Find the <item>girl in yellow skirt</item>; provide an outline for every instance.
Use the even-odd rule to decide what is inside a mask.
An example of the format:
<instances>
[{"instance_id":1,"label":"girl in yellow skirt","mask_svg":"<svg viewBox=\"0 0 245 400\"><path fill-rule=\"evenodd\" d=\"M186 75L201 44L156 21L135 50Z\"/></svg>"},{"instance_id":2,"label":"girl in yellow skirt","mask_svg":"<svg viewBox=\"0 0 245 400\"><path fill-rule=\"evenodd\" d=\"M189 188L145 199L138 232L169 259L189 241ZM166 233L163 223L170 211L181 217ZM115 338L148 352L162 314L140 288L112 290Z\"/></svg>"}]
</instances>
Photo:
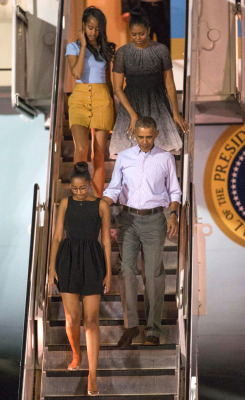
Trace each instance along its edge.
<instances>
[{"instance_id":1,"label":"girl in yellow skirt","mask_svg":"<svg viewBox=\"0 0 245 400\"><path fill-rule=\"evenodd\" d=\"M104 155L109 131L113 129L114 119L114 110L112 96L112 87L110 79L110 63L113 57L115 50L115 45L107 41L106 28L106 18L102 11L92 6L85 9L82 19L82 31L79 32L78 41L67 44L66 54L72 75L76 78L76 84L68 102L69 110L69 124L71 129L75 147L74 158L74 163L82 161L87 161L87 157L89 145L89 131L91 128L93 143L92 161L93 163L93 182L94 194L97 198L102 196L105 178L104 159Z\"/></svg>"}]
</instances>

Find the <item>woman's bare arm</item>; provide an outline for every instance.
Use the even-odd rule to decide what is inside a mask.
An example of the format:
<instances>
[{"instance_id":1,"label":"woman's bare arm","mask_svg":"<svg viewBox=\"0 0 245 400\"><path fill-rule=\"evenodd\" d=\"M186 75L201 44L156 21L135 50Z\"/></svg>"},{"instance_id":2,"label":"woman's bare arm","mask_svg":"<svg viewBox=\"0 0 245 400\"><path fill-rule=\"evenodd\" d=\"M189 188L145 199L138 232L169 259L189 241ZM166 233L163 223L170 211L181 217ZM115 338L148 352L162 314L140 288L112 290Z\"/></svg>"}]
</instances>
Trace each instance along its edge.
<instances>
[{"instance_id":1,"label":"woman's bare arm","mask_svg":"<svg viewBox=\"0 0 245 400\"><path fill-rule=\"evenodd\" d=\"M65 214L67 207L68 202L68 198L63 198L65 199L62 199L59 206L58 215L56 223L56 226L54 234L52 241L50 257L49 268L49 283L53 285L54 283L54 277L57 281L58 279L55 268L56 261L56 257L60 242L61 242L63 237L64 223Z\"/></svg>"},{"instance_id":2,"label":"woman's bare arm","mask_svg":"<svg viewBox=\"0 0 245 400\"><path fill-rule=\"evenodd\" d=\"M106 79L106 83L109 89L112 99L113 99L113 88L111 78L111 67L109 62L107 62L106 66L105 75Z\"/></svg>"},{"instance_id":3,"label":"woman's bare arm","mask_svg":"<svg viewBox=\"0 0 245 400\"><path fill-rule=\"evenodd\" d=\"M168 96L169 99L172 107L173 117L174 122L178 124L183 131L185 133L187 129L187 125L182 117L179 112L177 96L176 89L173 76L172 67L171 69L164 71L163 74L164 81Z\"/></svg>"},{"instance_id":4,"label":"woman's bare arm","mask_svg":"<svg viewBox=\"0 0 245 400\"><path fill-rule=\"evenodd\" d=\"M79 32L79 38L81 45L80 52L78 56L74 55L68 55L68 63L72 74L75 79L79 79L80 80L83 73L84 68L84 64L86 47L86 40L85 35L83 31Z\"/></svg>"},{"instance_id":5,"label":"woman's bare arm","mask_svg":"<svg viewBox=\"0 0 245 400\"><path fill-rule=\"evenodd\" d=\"M127 111L129 115L131 120L130 125L127 130L127 132L131 135L133 134L135 127L136 122L139 118L137 114L132 107L128 99L123 90L124 79L124 75L123 73L119 73L113 72L114 93L115 93L118 98L120 102Z\"/></svg>"},{"instance_id":6,"label":"woman's bare arm","mask_svg":"<svg viewBox=\"0 0 245 400\"><path fill-rule=\"evenodd\" d=\"M100 203L99 210L102 221L101 240L105 258L106 268L106 276L103 282L103 284L105 287L105 293L106 293L110 290L111 278L111 248L110 227L110 209L107 203L103 200L101 200Z\"/></svg>"}]
</instances>

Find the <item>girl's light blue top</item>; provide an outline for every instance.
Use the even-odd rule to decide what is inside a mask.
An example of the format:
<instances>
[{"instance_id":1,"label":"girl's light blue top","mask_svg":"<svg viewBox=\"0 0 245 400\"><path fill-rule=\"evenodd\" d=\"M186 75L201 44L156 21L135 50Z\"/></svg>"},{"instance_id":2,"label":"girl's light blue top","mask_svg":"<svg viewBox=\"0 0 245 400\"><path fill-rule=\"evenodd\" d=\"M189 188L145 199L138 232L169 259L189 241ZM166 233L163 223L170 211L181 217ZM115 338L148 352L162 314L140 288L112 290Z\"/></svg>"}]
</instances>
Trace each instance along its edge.
<instances>
[{"instance_id":1,"label":"girl's light blue top","mask_svg":"<svg viewBox=\"0 0 245 400\"><path fill-rule=\"evenodd\" d=\"M104 83L106 82L105 78L105 74L106 62L100 55L100 57L102 61L97 61L92 53L86 48L85 53L84 68L82 76L80 80L76 80L76 83ZM80 45L76 42L72 42L67 45L66 52L65 56L72 55L78 56L80 52Z\"/></svg>"}]
</instances>

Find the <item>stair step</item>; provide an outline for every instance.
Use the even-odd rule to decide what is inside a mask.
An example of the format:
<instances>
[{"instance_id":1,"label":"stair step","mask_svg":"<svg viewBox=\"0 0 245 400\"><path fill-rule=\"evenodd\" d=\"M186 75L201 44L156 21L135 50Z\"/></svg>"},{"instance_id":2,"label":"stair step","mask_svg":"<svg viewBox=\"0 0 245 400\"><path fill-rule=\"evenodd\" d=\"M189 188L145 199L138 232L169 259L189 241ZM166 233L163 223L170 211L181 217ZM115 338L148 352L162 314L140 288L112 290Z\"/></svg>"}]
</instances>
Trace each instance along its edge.
<instances>
[{"instance_id":1,"label":"stair step","mask_svg":"<svg viewBox=\"0 0 245 400\"><path fill-rule=\"evenodd\" d=\"M107 297L107 299L103 298L100 304L100 319L123 319L124 316L121 301L120 295L112 295ZM49 320L53 320L57 321L65 319L65 315L64 311L63 304L60 297L56 297L55 299L51 298L49 299L48 308L48 316ZM173 301L165 301L163 306L162 317L164 319L170 319L177 318L178 314L176 305L175 296ZM137 306L139 318L145 318L144 303L143 294L138 300ZM82 301L80 304L82 305Z\"/></svg>"},{"instance_id":2,"label":"stair step","mask_svg":"<svg viewBox=\"0 0 245 400\"><path fill-rule=\"evenodd\" d=\"M166 274L165 287L165 293L168 294L175 294L176 292L176 275L168 275L168 272L172 272L172 270L167 271L166 269L167 276ZM111 283L110 295L120 295L120 278L118 275L119 271L113 271L113 273ZM138 285L138 293L143 295L144 291L144 285L143 280L141 275L137 275ZM51 289L51 294L56 296L58 295L59 297L59 292L55 285ZM173 272L177 273L176 272L176 270L173 270Z\"/></svg>"},{"instance_id":3,"label":"stair step","mask_svg":"<svg viewBox=\"0 0 245 400\"><path fill-rule=\"evenodd\" d=\"M114 327L120 327L124 325L124 320L119 318L118 319L114 318L113 319L107 318L100 318L99 320L99 324L102 330L102 327L109 327L113 326ZM53 319L47 322L50 324L50 327L61 327L65 326L65 319ZM174 326L178 323L176 318L163 318L161 321L161 325L166 326ZM147 323L145 318L139 318L139 326L143 326ZM81 318L80 326L82 327L83 325L83 321ZM144 342L140 342L141 344Z\"/></svg>"},{"instance_id":4,"label":"stair step","mask_svg":"<svg viewBox=\"0 0 245 400\"><path fill-rule=\"evenodd\" d=\"M61 142L61 155L63 159L63 162L74 162L74 144L71 134L70 136L66 135ZM110 144L110 140L108 140L106 144L105 155L105 160L107 161L111 160L111 161L115 162L115 159L110 159L109 148ZM91 161L91 141L89 141L88 160ZM178 162L180 162L180 155L174 155L176 164L177 169L178 167Z\"/></svg>"},{"instance_id":5,"label":"stair step","mask_svg":"<svg viewBox=\"0 0 245 400\"><path fill-rule=\"evenodd\" d=\"M60 162L59 177L60 177L62 181L70 181L71 174L74 166L73 162L63 162L63 160L61 157ZM105 178L107 179L111 179L112 174L114 167L115 162L113 161L105 161ZM91 176L92 176L93 172L93 169L92 162L88 162L88 165Z\"/></svg>"},{"instance_id":6,"label":"stair step","mask_svg":"<svg viewBox=\"0 0 245 400\"><path fill-rule=\"evenodd\" d=\"M174 374L163 374L158 376L154 376L154 370L153 370L151 379L145 379L146 375L126 376L104 376L102 377L98 376L97 383L99 388L103 389L103 395L105 396L117 394L117 395L134 394L153 394L157 395L158 393L165 394L177 394L178 376L177 370ZM44 371L42 382L42 396L53 395L85 395L87 391L87 377L75 376L47 377ZM166 373L166 370L162 371Z\"/></svg>"},{"instance_id":7,"label":"stair step","mask_svg":"<svg viewBox=\"0 0 245 400\"><path fill-rule=\"evenodd\" d=\"M98 369L108 369L112 368L116 369L129 368L177 368L177 356L178 352L177 350L178 346L174 346L174 349L170 349L163 345L157 346L131 346L130 349L119 349L114 346L101 346L98 363ZM43 370L62 370L67 369L67 366L72 358L72 353L69 346L69 350L56 350L57 346L49 346L45 349ZM82 346L82 367L88 369L88 363L86 347ZM138 347L135 349L131 348Z\"/></svg>"},{"instance_id":8,"label":"stair step","mask_svg":"<svg viewBox=\"0 0 245 400\"><path fill-rule=\"evenodd\" d=\"M65 162L61 157L60 161L59 178L64 182L69 182L70 180L74 164L72 160ZM111 178L115 163L115 162L111 160L112 161L105 161L105 178L106 180L110 180ZM176 169L177 175L179 178L180 174L180 161L176 161ZM88 161L89 170L92 177L93 171L93 166L91 161Z\"/></svg>"},{"instance_id":9,"label":"stair step","mask_svg":"<svg viewBox=\"0 0 245 400\"><path fill-rule=\"evenodd\" d=\"M122 319L114 320L105 320L100 320L100 341L101 345L116 345L122 334L124 330L124 322ZM46 322L46 345L55 345L68 344L68 341L65 330L65 323L64 319L59 321L54 321ZM176 319L166 319L162 321L162 329L160 339L160 344L174 344L178 343L178 328ZM139 323L140 334L135 338L133 340L133 344L141 345L145 342L144 328L146 327L145 320L140 320ZM86 344L84 330L82 326L82 320L81 323L81 344L84 345Z\"/></svg>"},{"instance_id":10,"label":"stair step","mask_svg":"<svg viewBox=\"0 0 245 400\"><path fill-rule=\"evenodd\" d=\"M165 394L158 394L140 395L134 394L124 395L118 394L120 395L110 395L112 394L101 395L100 393L99 398L101 400L177 400L177 396L173 395ZM41 400L88 400L90 397L86 395L82 396L80 395L66 396L62 396L54 395L56 396L49 395L48 396L42 397Z\"/></svg>"},{"instance_id":11,"label":"stair step","mask_svg":"<svg viewBox=\"0 0 245 400\"><path fill-rule=\"evenodd\" d=\"M112 304L112 302L121 302L121 298L120 294L113 294L109 293L105 295L102 295L101 298L101 303L108 303ZM173 303L175 304L176 299L176 295L174 294L165 294L164 296L164 300L165 304L168 303ZM62 303L62 299L61 296L53 296L48 298L49 307L51 303ZM144 295L142 294L138 294L137 302L143 302L144 300Z\"/></svg>"},{"instance_id":12,"label":"stair step","mask_svg":"<svg viewBox=\"0 0 245 400\"><path fill-rule=\"evenodd\" d=\"M58 179L56 185L56 191L55 202L58 203L60 202L62 198L66 197L71 195L70 184L70 178L66 180L64 180ZM105 189L108 187L110 180L111 179L106 179L104 186L104 190Z\"/></svg>"},{"instance_id":13,"label":"stair step","mask_svg":"<svg viewBox=\"0 0 245 400\"><path fill-rule=\"evenodd\" d=\"M114 345L110 344L100 345L100 352L105 351L113 351L113 352L118 350L121 355L121 352L129 352L132 356L133 357L135 353L131 353L131 352L135 352L139 350L152 351L171 350L175 350L180 346L176 344L167 344L151 345L137 344L133 343L133 344L126 348L127 347L121 348L119 349L117 345L115 343ZM68 344L50 344L44 349L46 349L50 352L55 351L70 351L70 345ZM80 345L81 351L86 350L86 345Z\"/></svg>"},{"instance_id":14,"label":"stair step","mask_svg":"<svg viewBox=\"0 0 245 400\"><path fill-rule=\"evenodd\" d=\"M120 368L115 369L111 367L104 369L97 368L97 377L103 377L116 376L120 377L125 376L125 377L134 376L158 376L171 375L175 375L175 369L169 368ZM74 371L69 371L66 367L65 369L51 370L46 370L46 376L49 377L88 377L88 369L82 368L78 370Z\"/></svg>"},{"instance_id":15,"label":"stair step","mask_svg":"<svg viewBox=\"0 0 245 400\"><path fill-rule=\"evenodd\" d=\"M58 179L56 185L56 189L55 202L58 203L60 202L62 198L69 196L72 194L70 187L70 180L69 180L66 182L64 182L60 179ZM104 187L105 190L106 188L110 184L107 182L105 182Z\"/></svg>"},{"instance_id":16,"label":"stair step","mask_svg":"<svg viewBox=\"0 0 245 400\"><path fill-rule=\"evenodd\" d=\"M63 159L64 162L74 162L74 144L72 138L72 136L66 136L61 142L61 155ZM105 155L105 161L109 161L110 159L109 150L110 140L108 140L106 144ZM88 160L89 161L91 161L91 141L89 141Z\"/></svg>"},{"instance_id":17,"label":"stair step","mask_svg":"<svg viewBox=\"0 0 245 400\"><path fill-rule=\"evenodd\" d=\"M66 145L70 146L73 144L73 140L71 132L69 128L65 128L63 131L64 136L63 137L61 143L62 148L65 148ZM175 158L176 161L179 161L180 159L180 154L173 154ZM108 135L108 142L107 146L109 146L111 138L111 135ZM73 153L71 153L71 151L73 148L73 152L74 152L74 144L73 146L71 150L70 148L70 156L73 156ZM89 135L89 141L91 141L92 140L91 135L90 133Z\"/></svg>"}]
</instances>

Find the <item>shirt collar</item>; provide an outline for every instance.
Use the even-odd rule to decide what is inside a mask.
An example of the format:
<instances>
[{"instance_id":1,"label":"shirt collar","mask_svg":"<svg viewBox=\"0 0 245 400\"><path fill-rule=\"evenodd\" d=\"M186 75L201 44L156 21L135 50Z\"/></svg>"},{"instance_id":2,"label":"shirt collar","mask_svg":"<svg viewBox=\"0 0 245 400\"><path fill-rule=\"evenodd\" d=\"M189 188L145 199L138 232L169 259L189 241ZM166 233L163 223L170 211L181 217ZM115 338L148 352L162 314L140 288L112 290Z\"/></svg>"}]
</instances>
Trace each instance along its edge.
<instances>
[{"instance_id":1,"label":"shirt collar","mask_svg":"<svg viewBox=\"0 0 245 400\"><path fill-rule=\"evenodd\" d=\"M143 153L140 148L138 144L135 146L136 154L139 155L141 153ZM155 153L156 147L154 143L153 148L148 152L144 154L149 154L151 155Z\"/></svg>"}]
</instances>

